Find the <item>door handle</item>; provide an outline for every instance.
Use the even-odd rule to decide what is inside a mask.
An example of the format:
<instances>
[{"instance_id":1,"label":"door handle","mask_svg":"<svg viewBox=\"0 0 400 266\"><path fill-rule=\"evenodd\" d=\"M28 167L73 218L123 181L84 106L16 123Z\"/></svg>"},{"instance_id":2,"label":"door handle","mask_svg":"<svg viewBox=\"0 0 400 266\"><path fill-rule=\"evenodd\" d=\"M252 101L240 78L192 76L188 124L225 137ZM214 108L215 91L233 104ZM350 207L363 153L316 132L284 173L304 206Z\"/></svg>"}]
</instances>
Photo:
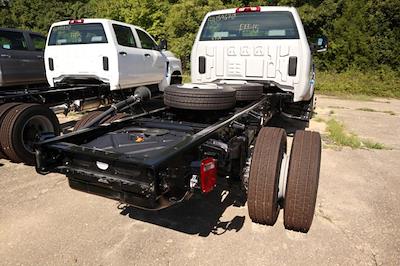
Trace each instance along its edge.
<instances>
[{"instance_id":1,"label":"door handle","mask_svg":"<svg viewBox=\"0 0 400 266\"><path fill-rule=\"evenodd\" d=\"M151 57L151 55L149 54L144 54L145 57Z\"/></svg>"},{"instance_id":2,"label":"door handle","mask_svg":"<svg viewBox=\"0 0 400 266\"><path fill-rule=\"evenodd\" d=\"M43 56L39 55L35 56L39 59L43 59Z\"/></svg>"},{"instance_id":3,"label":"door handle","mask_svg":"<svg viewBox=\"0 0 400 266\"><path fill-rule=\"evenodd\" d=\"M7 54L0 54L0 57L5 58L11 58L11 56Z\"/></svg>"},{"instance_id":4,"label":"door handle","mask_svg":"<svg viewBox=\"0 0 400 266\"><path fill-rule=\"evenodd\" d=\"M123 52L119 52L120 55L125 56L127 55L127 53L122 51Z\"/></svg>"}]
</instances>

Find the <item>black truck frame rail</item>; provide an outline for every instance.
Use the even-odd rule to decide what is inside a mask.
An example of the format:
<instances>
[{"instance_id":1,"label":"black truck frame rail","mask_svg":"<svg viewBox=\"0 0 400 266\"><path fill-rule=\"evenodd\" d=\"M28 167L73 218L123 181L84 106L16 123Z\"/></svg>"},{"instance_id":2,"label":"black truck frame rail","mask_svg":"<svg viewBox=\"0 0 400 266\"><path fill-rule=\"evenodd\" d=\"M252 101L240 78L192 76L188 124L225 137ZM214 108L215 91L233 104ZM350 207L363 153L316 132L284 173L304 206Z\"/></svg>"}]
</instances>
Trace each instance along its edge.
<instances>
[{"instance_id":1,"label":"black truck frame rail","mask_svg":"<svg viewBox=\"0 0 400 266\"><path fill-rule=\"evenodd\" d=\"M14 102L33 103L45 104L51 106L68 103L77 100L95 97L101 98L110 94L110 90L109 86L105 85L97 85L93 86L87 85L78 85L73 87L69 87L53 88L45 87L22 89L0 89L0 105L6 103Z\"/></svg>"},{"instance_id":2,"label":"black truck frame rail","mask_svg":"<svg viewBox=\"0 0 400 266\"><path fill-rule=\"evenodd\" d=\"M210 123L196 123L182 119L171 119L171 114L182 112L165 106L128 117L115 122L84 129L40 142L36 147L36 168L38 173L45 174L52 172L62 173L68 177L70 186L78 190L111 198L141 208L158 210L181 201L197 191L209 192L215 185L216 175L240 179L250 153L250 146L254 141L259 130L276 111L282 98L287 95L266 94L259 100L219 115ZM119 142L114 147L113 142Z\"/></svg>"}]
</instances>

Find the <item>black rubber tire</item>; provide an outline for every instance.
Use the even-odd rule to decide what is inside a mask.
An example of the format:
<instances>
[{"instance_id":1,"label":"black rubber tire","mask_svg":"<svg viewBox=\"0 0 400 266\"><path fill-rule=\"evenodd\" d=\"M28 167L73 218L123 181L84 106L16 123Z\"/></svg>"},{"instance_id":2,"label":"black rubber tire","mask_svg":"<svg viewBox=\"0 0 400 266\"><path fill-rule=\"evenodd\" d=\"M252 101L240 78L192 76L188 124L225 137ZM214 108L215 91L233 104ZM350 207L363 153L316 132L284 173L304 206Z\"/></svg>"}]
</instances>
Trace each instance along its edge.
<instances>
[{"instance_id":1,"label":"black rubber tire","mask_svg":"<svg viewBox=\"0 0 400 266\"><path fill-rule=\"evenodd\" d=\"M286 229L306 233L309 231L313 220L317 195L319 180L321 157L321 138L319 133L301 130L297 130L294 136L289 164L288 174L286 188L284 203L284 225Z\"/></svg>"},{"instance_id":2,"label":"black rubber tire","mask_svg":"<svg viewBox=\"0 0 400 266\"><path fill-rule=\"evenodd\" d=\"M281 165L284 153L286 152L286 134L284 129L264 127L260 131L257 138L254 151L252 158L250 170L248 196L248 207L249 215L253 222L271 226L275 224L280 210L280 206L278 200L279 181Z\"/></svg>"},{"instance_id":3,"label":"black rubber tire","mask_svg":"<svg viewBox=\"0 0 400 266\"><path fill-rule=\"evenodd\" d=\"M100 111L94 111L89 113L88 113L81 117L81 118L75 125L73 131L76 131L82 128L90 122L95 118L104 112Z\"/></svg>"},{"instance_id":4,"label":"black rubber tire","mask_svg":"<svg viewBox=\"0 0 400 266\"><path fill-rule=\"evenodd\" d=\"M236 92L231 88L226 88L224 87L220 89L198 89L194 88L194 89L183 88L178 85L171 85L164 90L164 101L165 105L172 107L181 109L198 110L222 110L229 109L235 106L236 102L235 96Z\"/></svg>"},{"instance_id":5,"label":"black rubber tire","mask_svg":"<svg viewBox=\"0 0 400 266\"><path fill-rule=\"evenodd\" d=\"M232 88L236 91L236 101L252 101L257 100L261 98L263 93L263 85L261 84L256 83L238 84L227 84L221 83L217 85L220 85Z\"/></svg>"},{"instance_id":6,"label":"black rubber tire","mask_svg":"<svg viewBox=\"0 0 400 266\"><path fill-rule=\"evenodd\" d=\"M0 129L1 127L4 119L7 114L10 110L18 105L22 104L20 103L7 103L0 106ZM3 152L2 147L0 142L0 159L8 159L5 153Z\"/></svg>"},{"instance_id":7,"label":"black rubber tire","mask_svg":"<svg viewBox=\"0 0 400 266\"><path fill-rule=\"evenodd\" d=\"M0 132L0 142L4 152L11 161L18 163L22 162L29 165L35 165L35 155L32 147L27 146L24 133L31 132L26 127L27 122L35 117L39 117L46 120L46 124L51 125L54 134L59 135L61 131L59 122L57 116L50 109L45 106L36 104L22 104L16 106L9 111L4 119ZM40 127L45 127L43 122ZM38 137L35 133L35 138Z\"/></svg>"}]
</instances>

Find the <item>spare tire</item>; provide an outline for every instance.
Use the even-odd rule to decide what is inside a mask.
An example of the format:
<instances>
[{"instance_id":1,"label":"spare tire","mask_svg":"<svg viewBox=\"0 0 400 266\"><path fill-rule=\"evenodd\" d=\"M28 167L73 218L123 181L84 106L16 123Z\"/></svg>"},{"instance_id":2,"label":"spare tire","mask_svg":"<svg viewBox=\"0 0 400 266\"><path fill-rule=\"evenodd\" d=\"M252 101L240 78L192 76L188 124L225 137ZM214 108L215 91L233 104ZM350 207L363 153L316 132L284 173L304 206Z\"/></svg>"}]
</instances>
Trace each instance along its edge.
<instances>
[{"instance_id":1,"label":"spare tire","mask_svg":"<svg viewBox=\"0 0 400 266\"><path fill-rule=\"evenodd\" d=\"M7 103L0 106L0 129L1 127L4 119L8 112L13 108L22 103ZM7 157L3 151L2 152L2 147L0 142L0 159L7 159Z\"/></svg>"},{"instance_id":2,"label":"spare tire","mask_svg":"<svg viewBox=\"0 0 400 266\"><path fill-rule=\"evenodd\" d=\"M4 152L10 160L17 163L22 162L31 165L35 165L35 153L33 145L36 142L40 140L41 133L51 133L55 135L60 135L60 126L57 116L50 109L45 106L36 104L22 104L16 106L8 112L4 119L0 132L0 142Z\"/></svg>"},{"instance_id":3,"label":"spare tire","mask_svg":"<svg viewBox=\"0 0 400 266\"><path fill-rule=\"evenodd\" d=\"M226 86L219 86L216 84L207 83L203 84L193 84L171 85L164 90L164 101L165 105L176 108L194 110L223 110L233 108L236 103L236 94L235 90Z\"/></svg>"},{"instance_id":4,"label":"spare tire","mask_svg":"<svg viewBox=\"0 0 400 266\"><path fill-rule=\"evenodd\" d=\"M236 92L236 100L239 101L252 101L260 99L262 97L263 89L263 84L253 83L242 82L238 81L239 82L231 81L227 82L221 81L221 82L216 84L221 86L233 88Z\"/></svg>"}]
</instances>

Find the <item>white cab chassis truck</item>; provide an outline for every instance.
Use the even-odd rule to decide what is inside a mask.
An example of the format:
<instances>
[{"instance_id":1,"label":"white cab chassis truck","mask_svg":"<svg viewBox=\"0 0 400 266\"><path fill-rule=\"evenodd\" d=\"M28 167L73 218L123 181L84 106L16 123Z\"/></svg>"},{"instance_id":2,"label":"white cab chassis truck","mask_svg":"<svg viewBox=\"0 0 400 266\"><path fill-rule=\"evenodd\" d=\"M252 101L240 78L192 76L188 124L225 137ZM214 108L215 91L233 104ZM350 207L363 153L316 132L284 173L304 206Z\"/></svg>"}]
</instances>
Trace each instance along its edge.
<instances>
[{"instance_id":1,"label":"white cab chassis truck","mask_svg":"<svg viewBox=\"0 0 400 266\"><path fill-rule=\"evenodd\" d=\"M42 174L59 173L66 175L71 188L113 199L134 207L142 218L139 209L158 210L180 203L196 194L207 194L214 190L215 202L208 203L223 211L220 204L242 206L247 202L249 216L254 223L273 226L282 208L285 229L307 233L310 228L314 215L318 187L321 157L321 139L319 133L305 130L303 126L294 132L290 153L287 149L287 132L284 128L271 127L269 121L277 114L289 111L282 102L286 101L290 105L301 103L309 109L313 93L311 52L298 16L293 8L246 8L213 12L205 18L193 49L192 66L193 83L168 86L160 98L150 98L146 89L138 88L134 95L123 101L115 104L108 110L100 114L95 112L87 114L75 131L57 138L50 138L39 143L35 155L37 172ZM183 220L174 224L191 224L190 229L182 226L168 228L194 233L192 223ZM236 200L235 182L243 189L236 187L246 195L246 201ZM219 198L222 190L229 190L231 203ZM159 219L152 218L145 220L159 225L164 214L160 212ZM201 208L195 207L193 213L202 215Z\"/></svg>"},{"instance_id":2,"label":"white cab chassis truck","mask_svg":"<svg viewBox=\"0 0 400 266\"><path fill-rule=\"evenodd\" d=\"M65 83L94 84L102 83L109 84L111 91L144 86L156 85L160 91L172 83L181 83L181 61L168 51L165 42L158 46L153 37L140 27L116 21L105 19L81 19L57 22L53 24L49 31L45 53L46 74L48 82L52 87Z\"/></svg>"},{"instance_id":3,"label":"white cab chassis truck","mask_svg":"<svg viewBox=\"0 0 400 266\"><path fill-rule=\"evenodd\" d=\"M328 43L325 38L318 39L318 43L310 47L300 18L295 8L291 7L283 7L257 6L215 11L208 13L203 20L193 46L191 56L191 75L193 83L210 82L221 82L225 83L243 81L260 83L264 84L264 92L286 92L291 96L286 98L282 106L282 113L294 118L308 120L312 110L314 93L315 75L312 57L312 51L325 51Z\"/></svg>"}]
</instances>

